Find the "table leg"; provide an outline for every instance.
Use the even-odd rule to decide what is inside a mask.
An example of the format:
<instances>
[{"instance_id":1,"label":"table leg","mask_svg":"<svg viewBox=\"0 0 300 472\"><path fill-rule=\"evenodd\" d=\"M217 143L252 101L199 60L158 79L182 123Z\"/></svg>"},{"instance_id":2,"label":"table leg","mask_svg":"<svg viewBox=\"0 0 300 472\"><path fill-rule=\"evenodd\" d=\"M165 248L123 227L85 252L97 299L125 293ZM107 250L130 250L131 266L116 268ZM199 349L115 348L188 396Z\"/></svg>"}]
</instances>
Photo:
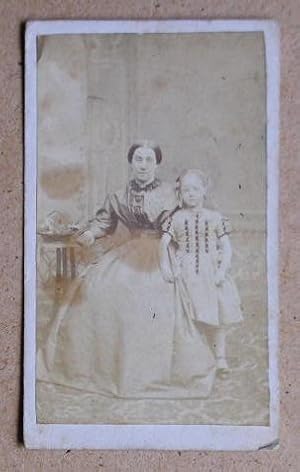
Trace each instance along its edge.
<instances>
[{"instance_id":1,"label":"table leg","mask_svg":"<svg viewBox=\"0 0 300 472\"><path fill-rule=\"evenodd\" d=\"M75 252L74 247L70 247L70 261L71 277L73 280L76 276L76 272L75 257Z\"/></svg>"},{"instance_id":2,"label":"table leg","mask_svg":"<svg viewBox=\"0 0 300 472\"><path fill-rule=\"evenodd\" d=\"M61 278L61 274L62 258L61 248L56 248L56 279L60 279Z\"/></svg>"},{"instance_id":3,"label":"table leg","mask_svg":"<svg viewBox=\"0 0 300 472\"><path fill-rule=\"evenodd\" d=\"M68 269L67 251L67 248L63 247L65 248L62 248L62 257L63 275L64 279L66 279L68 274L67 275Z\"/></svg>"}]
</instances>

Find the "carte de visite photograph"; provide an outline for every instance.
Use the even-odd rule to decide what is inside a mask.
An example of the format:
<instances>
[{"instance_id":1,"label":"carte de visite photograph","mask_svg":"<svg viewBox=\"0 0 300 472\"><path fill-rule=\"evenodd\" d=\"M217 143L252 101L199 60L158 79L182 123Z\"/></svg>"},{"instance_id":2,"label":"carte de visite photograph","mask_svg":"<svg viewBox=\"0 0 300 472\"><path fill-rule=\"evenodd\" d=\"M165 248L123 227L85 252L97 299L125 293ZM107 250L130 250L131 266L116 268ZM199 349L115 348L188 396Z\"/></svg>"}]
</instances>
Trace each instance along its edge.
<instances>
[{"instance_id":1,"label":"carte de visite photograph","mask_svg":"<svg viewBox=\"0 0 300 472\"><path fill-rule=\"evenodd\" d=\"M271 21L41 21L28 23L26 36L25 271L24 426L25 446L33 448L126 448L244 450L278 447L278 222L279 35L277 24Z\"/></svg>"}]
</instances>

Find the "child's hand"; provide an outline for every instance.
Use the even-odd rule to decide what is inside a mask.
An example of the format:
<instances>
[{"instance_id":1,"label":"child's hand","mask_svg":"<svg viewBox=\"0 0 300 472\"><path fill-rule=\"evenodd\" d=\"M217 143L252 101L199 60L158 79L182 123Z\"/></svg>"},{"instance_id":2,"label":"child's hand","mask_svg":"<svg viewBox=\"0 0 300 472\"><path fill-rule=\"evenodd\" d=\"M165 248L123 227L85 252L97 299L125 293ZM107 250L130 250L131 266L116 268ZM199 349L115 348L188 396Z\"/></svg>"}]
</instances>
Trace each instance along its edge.
<instances>
[{"instance_id":1,"label":"child's hand","mask_svg":"<svg viewBox=\"0 0 300 472\"><path fill-rule=\"evenodd\" d=\"M161 264L161 272L164 280L169 283L174 283L175 278L169 266L170 265L165 264Z\"/></svg>"},{"instance_id":2,"label":"child's hand","mask_svg":"<svg viewBox=\"0 0 300 472\"><path fill-rule=\"evenodd\" d=\"M223 282L224 284L225 276L225 271L223 269L219 269L216 271L215 278L215 282L217 286L222 286Z\"/></svg>"},{"instance_id":3,"label":"child's hand","mask_svg":"<svg viewBox=\"0 0 300 472\"><path fill-rule=\"evenodd\" d=\"M95 238L93 234L90 230L86 230L76 238L76 241L81 245L85 247L89 247L93 245L95 241Z\"/></svg>"},{"instance_id":4,"label":"child's hand","mask_svg":"<svg viewBox=\"0 0 300 472\"><path fill-rule=\"evenodd\" d=\"M173 275L174 279L178 278L180 276L181 270L180 264L177 262L173 262Z\"/></svg>"}]
</instances>

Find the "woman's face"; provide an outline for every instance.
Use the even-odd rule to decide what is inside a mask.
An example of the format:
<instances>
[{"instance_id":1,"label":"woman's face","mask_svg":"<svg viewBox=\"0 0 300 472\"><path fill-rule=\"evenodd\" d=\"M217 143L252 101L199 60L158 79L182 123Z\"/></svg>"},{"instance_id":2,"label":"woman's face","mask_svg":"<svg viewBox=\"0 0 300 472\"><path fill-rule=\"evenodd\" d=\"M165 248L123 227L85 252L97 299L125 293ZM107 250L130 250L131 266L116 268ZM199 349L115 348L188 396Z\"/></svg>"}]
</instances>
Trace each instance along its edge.
<instances>
[{"instance_id":1,"label":"woman's face","mask_svg":"<svg viewBox=\"0 0 300 472\"><path fill-rule=\"evenodd\" d=\"M135 150L132 160L131 164L133 176L133 178L144 183L150 182L155 176L155 172L157 165L155 153L153 149L145 147L140 147Z\"/></svg>"},{"instance_id":2,"label":"woman's face","mask_svg":"<svg viewBox=\"0 0 300 472\"><path fill-rule=\"evenodd\" d=\"M193 174L188 174L182 178L181 183L180 192L182 200L185 206L191 208L202 206L205 193L205 189L201 180L197 175Z\"/></svg>"}]
</instances>

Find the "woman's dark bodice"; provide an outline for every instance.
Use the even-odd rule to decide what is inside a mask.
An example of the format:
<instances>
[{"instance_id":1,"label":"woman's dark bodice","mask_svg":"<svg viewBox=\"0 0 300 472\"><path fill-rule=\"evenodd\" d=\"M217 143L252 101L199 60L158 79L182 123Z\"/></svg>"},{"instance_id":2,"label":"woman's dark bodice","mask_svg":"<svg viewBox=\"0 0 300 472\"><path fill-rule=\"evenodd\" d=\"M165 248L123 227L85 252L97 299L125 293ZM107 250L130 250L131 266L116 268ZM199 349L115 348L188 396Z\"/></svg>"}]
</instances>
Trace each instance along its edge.
<instances>
[{"instance_id":1,"label":"woman's dark bodice","mask_svg":"<svg viewBox=\"0 0 300 472\"><path fill-rule=\"evenodd\" d=\"M110 234L114 232L119 221L123 223L130 231L141 230L159 231L161 226L172 210L176 209L177 203L176 196L174 190L171 185L156 178L154 181L144 187L140 187L137 182L133 180L123 189L106 197L103 207L97 211L95 219L92 226L102 233L106 234Z\"/></svg>"}]
</instances>

